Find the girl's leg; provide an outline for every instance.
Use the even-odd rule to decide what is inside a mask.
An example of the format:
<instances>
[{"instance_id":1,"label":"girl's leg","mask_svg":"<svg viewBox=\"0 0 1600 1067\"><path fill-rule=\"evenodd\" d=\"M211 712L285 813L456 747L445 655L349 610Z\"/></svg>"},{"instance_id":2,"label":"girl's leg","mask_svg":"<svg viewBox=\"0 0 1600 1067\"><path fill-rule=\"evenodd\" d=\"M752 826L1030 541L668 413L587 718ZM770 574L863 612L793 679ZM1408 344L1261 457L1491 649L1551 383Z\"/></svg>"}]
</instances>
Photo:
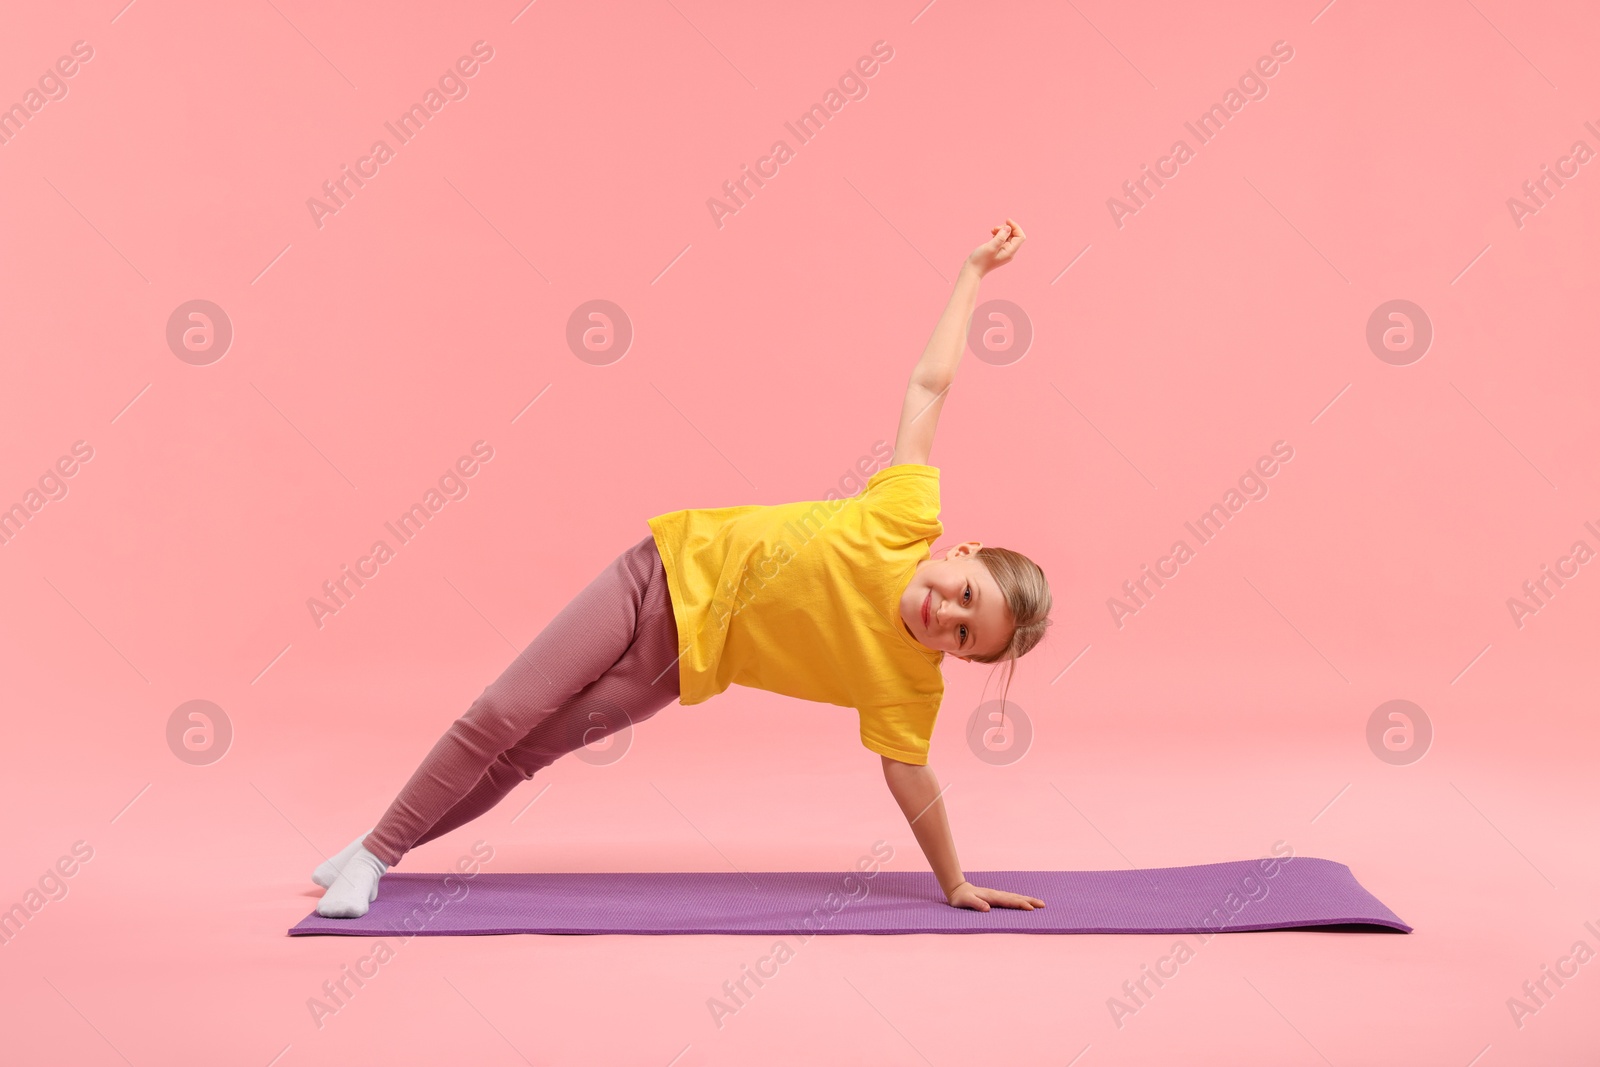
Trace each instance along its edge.
<instances>
[{"instance_id":1,"label":"girl's leg","mask_svg":"<svg viewBox=\"0 0 1600 1067\"><path fill-rule=\"evenodd\" d=\"M490 766L476 785L457 803L414 842L413 848L445 834L467 823L490 810L516 786L525 780L520 771L510 764L506 754L502 753Z\"/></svg>"},{"instance_id":2,"label":"girl's leg","mask_svg":"<svg viewBox=\"0 0 1600 1067\"><path fill-rule=\"evenodd\" d=\"M552 760L576 737L569 751L585 743L582 727L574 731L573 715L583 716L605 701L614 702L638 722L678 696L677 635L663 568L652 537L647 537L619 557L568 604L436 744L363 844L368 851L391 867L417 843L455 828L493 806L516 784ZM604 733L626 724L617 721Z\"/></svg>"},{"instance_id":3,"label":"girl's leg","mask_svg":"<svg viewBox=\"0 0 1600 1067\"><path fill-rule=\"evenodd\" d=\"M580 694L549 716L515 747L500 755L472 790L413 844L413 848L448 833L492 809L511 790L563 755L652 717L677 695L678 677L675 661L655 687L648 680L661 673L660 657L676 646L675 629L670 635L673 644L658 651L635 655L644 642L637 642L618 664Z\"/></svg>"},{"instance_id":4,"label":"girl's leg","mask_svg":"<svg viewBox=\"0 0 1600 1067\"><path fill-rule=\"evenodd\" d=\"M318 903L317 912L326 917L360 917L376 897L380 875L413 846L471 820L497 803L510 789L561 754L651 715L679 693L676 626L664 571L651 536L624 553L557 615L531 645L443 736Z\"/></svg>"},{"instance_id":5,"label":"girl's leg","mask_svg":"<svg viewBox=\"0 0 1600 1067\"><path fill-rule=\"evenodd\" d=\"M675 625L669 622L661 626L647 626L617 665L546 719L515 746L495 759L475 786L413 844L413 848L443 835L489 811L515 787L563 755L652 717L678 693L678 670L675 656L666 669L657 666L676 644ZM364 841L362 834L338 856L319 866L312 880L328 888Z\"/></svg>"}]
</instances>

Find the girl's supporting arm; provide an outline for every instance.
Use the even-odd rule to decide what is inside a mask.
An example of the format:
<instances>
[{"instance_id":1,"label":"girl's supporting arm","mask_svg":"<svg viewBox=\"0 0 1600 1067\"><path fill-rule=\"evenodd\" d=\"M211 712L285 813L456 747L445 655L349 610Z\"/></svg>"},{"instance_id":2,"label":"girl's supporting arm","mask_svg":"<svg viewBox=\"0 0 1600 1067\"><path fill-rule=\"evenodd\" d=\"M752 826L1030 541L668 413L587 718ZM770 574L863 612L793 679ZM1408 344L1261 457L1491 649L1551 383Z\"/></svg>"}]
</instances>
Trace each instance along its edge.
<instances>
[{"instance_id":1,"label":"girl's supporting arm","mask_svg":"<svg viewBox=\"0 0 1600 1067\"><path fill-rule=\"evenodd\" d=\"M892 464L927 464L944 399L953 380L964 349L981 279L990 271L1010 261L1027 236L1010 218L1005 225L991 228L992 238L973 251L962 265L951 297L918 364L913 370L904 402Z\"/></svg>"},{"instance_id":2,"label":"girl's supporting arm","mask_svg":"<svg viewBox=\"0 0 1600 1067\"><path fill-rule=\"evenodd\" d=\"M1034 897L975 886L966 881L957 857L937 779L931 767L908 764L881 756L886 781L910 826L950 904L986 912L993 906L1032 910L1044 907L1044 901Z\"/></svg>"}]
</instances>

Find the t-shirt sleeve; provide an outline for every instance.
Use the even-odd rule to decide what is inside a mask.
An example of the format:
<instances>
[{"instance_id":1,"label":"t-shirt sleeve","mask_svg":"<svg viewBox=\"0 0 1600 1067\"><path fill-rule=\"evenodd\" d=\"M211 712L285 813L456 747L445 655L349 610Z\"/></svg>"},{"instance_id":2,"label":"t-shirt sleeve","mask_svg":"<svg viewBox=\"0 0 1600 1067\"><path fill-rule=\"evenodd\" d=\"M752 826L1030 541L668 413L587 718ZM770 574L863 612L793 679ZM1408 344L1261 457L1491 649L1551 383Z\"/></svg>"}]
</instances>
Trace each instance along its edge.
<instances>
[{"instance_id":1,"label":"t-shirt sleeve","mask_svg":"<svg viewBox=\"0 0 1600 1067\"><path fill-rule=\"evenodd\" d=\"M939 468L918 464L896 464L876 472L870 479L860 498L860 505L874 517L880 527L896 539L908 542L936 540L944 531L939 519L940 503Z\"/></svg>"},{"instance_id":2,"label":"t-shirt sleeve","mask_svg":"<svg viewBox=\"0 0 1600 1067\"><path fill-rule=\"evenodd\" d=\"M915 703L859 707L861 743L871 751L913 765L927 765L931 737L939 709L937 703Z\"/></svg>"}]
</instances>

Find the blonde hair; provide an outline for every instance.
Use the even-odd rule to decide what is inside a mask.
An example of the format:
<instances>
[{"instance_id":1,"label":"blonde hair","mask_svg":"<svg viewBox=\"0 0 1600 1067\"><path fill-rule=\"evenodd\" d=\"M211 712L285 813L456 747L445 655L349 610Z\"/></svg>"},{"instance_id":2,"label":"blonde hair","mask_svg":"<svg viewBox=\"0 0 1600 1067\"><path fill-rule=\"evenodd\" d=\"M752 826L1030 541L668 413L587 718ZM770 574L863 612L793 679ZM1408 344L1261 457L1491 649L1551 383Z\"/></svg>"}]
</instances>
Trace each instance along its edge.
<instances>
[{"instance_id":1,"label":"blonde hair","mask_svg":"<svg viewBox=\"0 0 1600 1067\"><path fill-rule=\"evenodd\" d=\"M986 567L1003 595L1014 622L1014 630L1006 646L989 655L972 655L972 662L987 663L1010 662L1011 666L1001 700L1003 707L1016 666L1015 661L1039 644L1051 623L1052 595L1043 570L1029 558L1015 551L998 547L982 547L974 554Z\"/></svg>"}]
</instances>

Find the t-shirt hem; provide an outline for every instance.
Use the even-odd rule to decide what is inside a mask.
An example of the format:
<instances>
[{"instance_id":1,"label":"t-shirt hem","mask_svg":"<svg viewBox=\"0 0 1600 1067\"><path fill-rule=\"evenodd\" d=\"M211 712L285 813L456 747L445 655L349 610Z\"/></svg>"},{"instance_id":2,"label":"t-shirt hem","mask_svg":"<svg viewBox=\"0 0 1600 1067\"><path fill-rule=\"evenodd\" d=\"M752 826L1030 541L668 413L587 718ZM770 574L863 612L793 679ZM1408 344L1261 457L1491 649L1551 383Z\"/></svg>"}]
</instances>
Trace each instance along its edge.
<instances>
[{"instance_id":1,"label":"t-shirt hem","mask_svg":"<svg viewBox=\"0 0 1600 1067\"><path fill-rule=\"evenodd\" d=\"M647 522L662 561L677 633L678 663L680 684L679 705L686 706L701 702L709 697L693 695L686 677L685 658L689 645L687 638L686 624L683 618L685 599L679 584L677 562L669 547L665 543L660 531L653 519Z\"/></svg>"},{"instance_id":2,"label":"t-shirt hem","mask_svg":"<svg viewBox=\"0 0 1600 1067\"><path fill-rule=\"evenodd\" d=\"M863 746L876 753L911 765L924 766L928 764L928 754L897 748L863 739Z\"/></svg>"},{"instance_id":3,"label":"t-shirt hem","mask_svg":"<svg viewBox=\"0 0 1600 1067\"><path fill-rule=\"evenodd\" d=\"M903 463L899 464L893 464L880 469L875 475L890 471L901 474L911 471L931 470L937 473L941 470L935 465L927 464Z\"/></svg>"}]
</instances>

